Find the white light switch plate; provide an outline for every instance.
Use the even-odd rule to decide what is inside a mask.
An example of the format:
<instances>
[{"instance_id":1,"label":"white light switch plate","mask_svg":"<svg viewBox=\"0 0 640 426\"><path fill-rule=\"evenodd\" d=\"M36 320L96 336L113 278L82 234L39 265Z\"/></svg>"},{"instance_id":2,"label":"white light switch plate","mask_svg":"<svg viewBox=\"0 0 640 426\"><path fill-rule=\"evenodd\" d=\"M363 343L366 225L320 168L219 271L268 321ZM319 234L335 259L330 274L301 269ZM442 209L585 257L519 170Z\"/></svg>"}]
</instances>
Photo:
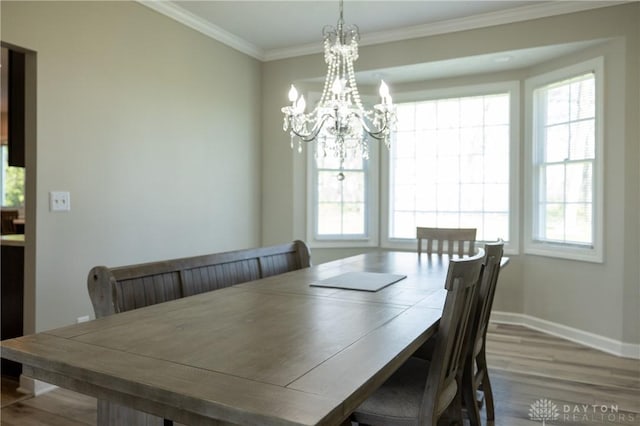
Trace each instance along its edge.
<instances>
[{"instance_id":1,"label":"white light switch plate","mask_svg":"<svg viewBox=\"0 0 640 426\"><path fill-rule=\"evenodd\" d=\"M50 211L55 212L70 211L70 193L67 191L51 191L49 194L50 207Z\"/></svg>"}]
</instances>

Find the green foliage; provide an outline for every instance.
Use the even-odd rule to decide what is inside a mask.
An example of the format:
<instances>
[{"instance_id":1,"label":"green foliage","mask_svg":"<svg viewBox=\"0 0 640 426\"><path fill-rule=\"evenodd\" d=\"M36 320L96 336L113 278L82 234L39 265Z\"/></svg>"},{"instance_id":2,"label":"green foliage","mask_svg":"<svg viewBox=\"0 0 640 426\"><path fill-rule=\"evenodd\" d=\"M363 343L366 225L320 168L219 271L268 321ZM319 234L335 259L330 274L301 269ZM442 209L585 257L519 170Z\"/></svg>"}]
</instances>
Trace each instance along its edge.
<instances>
[{"instance_id":1,"label":"green foliage","mask_svg":"<svg viewBox=\"0 0 640 426\"><path fill-rule=\"evenodd\" d=\"M2 204L8 207L19 207L24 205L24 183L25 169L20 167L7 167L5 177L5 199Z\"/></svg>"}]
</instances>

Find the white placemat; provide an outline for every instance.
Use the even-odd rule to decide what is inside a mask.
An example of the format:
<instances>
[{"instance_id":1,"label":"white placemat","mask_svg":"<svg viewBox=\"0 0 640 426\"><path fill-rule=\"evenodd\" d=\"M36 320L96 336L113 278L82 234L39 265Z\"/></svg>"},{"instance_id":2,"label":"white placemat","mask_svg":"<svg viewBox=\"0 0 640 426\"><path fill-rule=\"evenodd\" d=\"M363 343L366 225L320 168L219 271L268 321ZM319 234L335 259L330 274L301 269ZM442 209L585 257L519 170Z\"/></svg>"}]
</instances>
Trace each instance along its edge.
<instances>
[{"instance_id":1,"label":"white placemat","mask_svg":"<svg viewBox=\"0 0 640 426\"><path fill-rule=\"evenodd\" d=\"M403 275L385 273L363 272L349 272L332 277L310 284L310 286L336 288L375 292L407 277Z\"/></svg>"}]
</instances>

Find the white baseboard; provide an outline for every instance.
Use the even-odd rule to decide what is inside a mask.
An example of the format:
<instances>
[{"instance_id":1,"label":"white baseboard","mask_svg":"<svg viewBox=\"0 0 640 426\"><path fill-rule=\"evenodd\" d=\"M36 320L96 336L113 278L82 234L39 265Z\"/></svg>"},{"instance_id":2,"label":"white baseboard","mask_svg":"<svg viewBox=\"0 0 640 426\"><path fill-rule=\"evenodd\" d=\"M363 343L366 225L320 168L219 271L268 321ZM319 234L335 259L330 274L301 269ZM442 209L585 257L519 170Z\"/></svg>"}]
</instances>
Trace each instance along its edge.
<instances>
[{"instance_id":1,"label":"white baseboard","mask_svg":"<svg viewBox=\"0 0 640 426\"><path fill-rule=\"evenodd\" d=\"M36 396L44 394L57 388L57 386L41 381L22 375L21 374L19 382L18 392L30 395Z\"/></svg>"},{"instance_id":2,"label":"white baseboard","mask_svg":"<svg viewBox=\"0 0 640 426\"><path fill-rule=\"evenodd\" d=\"M578 343L614 355L627 358L640 359L640 344L632 344L619 341L571 327L524 314L498 311L492 311L490 321L495 323L514 324L524 326Z\"/></svg>"}]
</instances>

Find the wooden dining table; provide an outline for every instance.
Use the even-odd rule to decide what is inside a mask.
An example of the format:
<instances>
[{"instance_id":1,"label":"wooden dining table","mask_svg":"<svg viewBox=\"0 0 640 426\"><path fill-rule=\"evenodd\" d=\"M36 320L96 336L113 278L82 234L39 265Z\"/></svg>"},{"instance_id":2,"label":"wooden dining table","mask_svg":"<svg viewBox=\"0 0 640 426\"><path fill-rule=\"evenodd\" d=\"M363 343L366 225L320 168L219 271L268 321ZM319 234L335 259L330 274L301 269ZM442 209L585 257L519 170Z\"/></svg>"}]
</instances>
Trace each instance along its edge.
<instances>
[{"instance_id":1,"label":"wooden dining table","mask_svg":"<svg viewBox=\"0 0 640 426\"><path fill-rule=\"evenodd\" d=\"M1 356L24 364L26 373L36 379L184 424L309 425L339 425L422 344L435 333L446 294L443 287L449 263L447 258L406 252L375 251L223 289L130 311L92 321L4 341L1 345ZM376 292L319 287L312 284L349 272L393 273L407 276L403 279ZM99 410L98 424L107 424Z\"/></svg>"}]
</instances>

